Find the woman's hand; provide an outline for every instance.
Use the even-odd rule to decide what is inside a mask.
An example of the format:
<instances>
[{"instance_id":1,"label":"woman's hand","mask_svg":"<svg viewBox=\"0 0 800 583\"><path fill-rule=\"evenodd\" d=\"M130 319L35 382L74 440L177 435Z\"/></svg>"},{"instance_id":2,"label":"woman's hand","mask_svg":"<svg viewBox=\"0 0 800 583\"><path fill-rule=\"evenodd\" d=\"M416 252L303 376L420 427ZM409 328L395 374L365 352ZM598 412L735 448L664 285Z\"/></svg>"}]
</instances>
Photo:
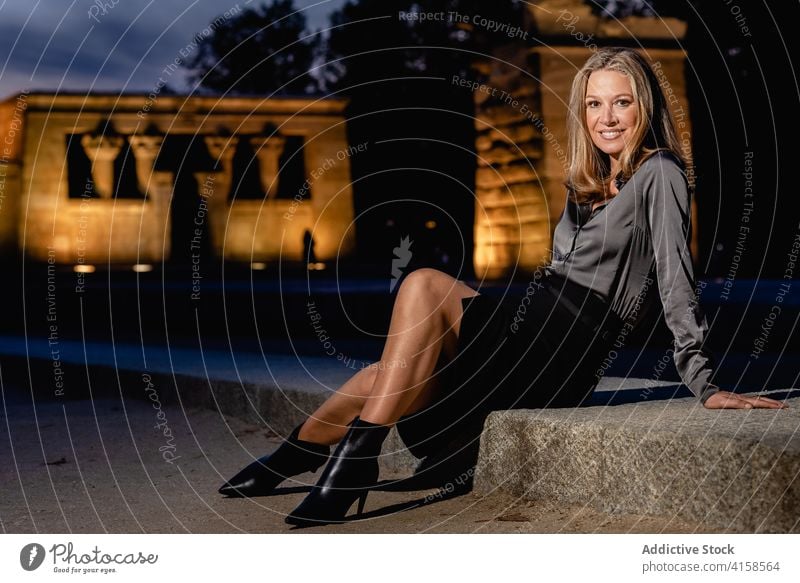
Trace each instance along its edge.
<instances>
[{"instance_id":1,"label":"woman's hand","mask_svg":"<svg viewBox=\"0 0 800 583\"><path fill-rule=\"evenodd\" d=\"M763 408L776 409L789 408L786 404L777 400L761 396L751 397L736 394L731 392L721 390L709 396L704 405L707 409L742 409Z\"/></svg>"}]
</instances>

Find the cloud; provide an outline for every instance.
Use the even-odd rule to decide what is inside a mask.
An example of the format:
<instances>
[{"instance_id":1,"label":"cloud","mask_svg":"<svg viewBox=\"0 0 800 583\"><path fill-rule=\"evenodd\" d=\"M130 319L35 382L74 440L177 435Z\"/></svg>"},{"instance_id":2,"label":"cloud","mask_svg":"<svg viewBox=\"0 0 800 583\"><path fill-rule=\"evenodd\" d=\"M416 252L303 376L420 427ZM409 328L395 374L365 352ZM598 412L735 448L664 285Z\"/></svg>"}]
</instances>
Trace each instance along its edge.
<instances>
[{"instance_id":1,"label":"cloud","mask_svg":"<svg viewBox=\"0 0 800 583\"><path fill-rule=\"evenodd\" d=\"M197 33L216 17L235 6L245 7L249 1L211 0L120 0L113 6L113 0L104 0L108 10L95 12L98 23L89 17L89 9L96 4L94 0L77 0L67 3L62 0L0 0L0 55L7 55L4 62L0 56L0 98L24 89L45 90L151 91L164 67L175 59ZM345 0L332 0L308 10L309 26L313 28L325 27L330 11L342 5ZM316 4L321 0L296 0L295 4L299 9ZM176 75L172 82L185 91L182 76Z\"/></svg>"}]
</instances>

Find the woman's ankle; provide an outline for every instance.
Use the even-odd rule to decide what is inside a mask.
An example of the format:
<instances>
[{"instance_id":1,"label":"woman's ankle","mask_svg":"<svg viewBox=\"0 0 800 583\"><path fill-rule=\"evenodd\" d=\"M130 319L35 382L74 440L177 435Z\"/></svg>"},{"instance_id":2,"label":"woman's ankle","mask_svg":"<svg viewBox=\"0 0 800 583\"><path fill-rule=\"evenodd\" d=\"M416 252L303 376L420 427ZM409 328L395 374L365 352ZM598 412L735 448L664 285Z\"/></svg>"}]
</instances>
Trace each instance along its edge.
<instances>
[{"instance_id":1,"label":"woman's ankle","mask_svg":"<svg viewBox=\"0 0 800 583\"><path fill-rule=\"evenodd\" d=\"M377 428L384 428L391 429L394 425L393 423L389 423L373 421L368 420L364 419L361 419L360 427L379 429Z\"/></svg>"},{"instance_id":2,"label":"woman's ankle","mask_svg":"<svg viewBox=\"0 0 800 583\"><path fill-rule=\"evenodd\" d=\"M334 425L327 423L318 421L312 418L308 418L301 426L296 439L303 441L319 445L330 446L338 443L346 432L347 426L340 428Z\"/></svg>"},{"instance_id":3,"label":"woman's ankle","mask_svg":"<svg viewBox=\"0 0 800 583\"><path fill-rule=\"evenodd\" d=\"M397 421L397 419L387 417L383 415L379 414L376 415L370 414L365 415L361 415L359 418L363 423L367 423L371 425L378 426L393 427Z\"/></svg>"},{"instance_id":4,"label":"woman's ankle","mask_svg":"<svg viewBox=\"0 0 800 583\"><path fill-rule=\"evenodd\" d=\"M318 435L314 432L313 428L313 424L309 418L299 426L299 430L297 434L297 439L301 441L309 442L314 443L320 443L318 440Z\"/></svg>"}]
</instances>

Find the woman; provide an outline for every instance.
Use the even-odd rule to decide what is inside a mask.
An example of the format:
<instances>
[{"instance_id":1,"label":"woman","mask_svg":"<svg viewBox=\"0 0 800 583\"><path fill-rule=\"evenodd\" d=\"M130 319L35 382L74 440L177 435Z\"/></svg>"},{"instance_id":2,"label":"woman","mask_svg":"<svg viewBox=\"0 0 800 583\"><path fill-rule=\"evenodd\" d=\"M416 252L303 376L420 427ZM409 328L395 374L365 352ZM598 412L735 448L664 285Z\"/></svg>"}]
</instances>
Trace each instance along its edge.
<instances>
[{"instance_id":1,"label":"woman","mask_svg":"<svg viewBox=\"0 0 800 583\"><path fill-rule=\"evenodd\" d=\"M388 337L379 366L359 371L298 428L276 452L253 463L220 488L222 493L246 496L270 492L282 479L327 465L316 485L285 521L302 525L341 521L354 501L359 499L359 515L368 491L378 480L377 456L390 427L396 424L405 444L419 457L430 455L469 428L475 429L488 411L514 407L577 406L590 395L597 382L601 363L613 342L624 337L660 299L667 324L675 339L674 360L681 378L707 408L782 408L783 403L763 397L744 397L723 390L711 383L712 359L703 347L708 325L695 299L692 265L689 251L690 197L676 133L659 83L648 63L632 49L609 48L597 51L575 76L570 97L569 141L570 163L567 181L567 204L555 231L551 263L530 283L524 298L492 300L442 272L425 268L410 273L402 283L395 302ZM334 454L329 459L329 445L339 442Z\"/></svg>"}]
</instances>

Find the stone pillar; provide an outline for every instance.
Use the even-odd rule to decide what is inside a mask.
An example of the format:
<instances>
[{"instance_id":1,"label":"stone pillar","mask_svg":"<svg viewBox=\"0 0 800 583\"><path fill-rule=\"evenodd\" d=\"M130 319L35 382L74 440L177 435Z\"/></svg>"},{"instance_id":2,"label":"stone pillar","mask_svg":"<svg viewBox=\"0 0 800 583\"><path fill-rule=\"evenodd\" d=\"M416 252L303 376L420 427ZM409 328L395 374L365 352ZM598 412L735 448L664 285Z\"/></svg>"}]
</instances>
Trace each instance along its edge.
<instances>
[{"instance_id":1,"label":"stone pillar","mask_svg":"<svg viewBox=\"0 0 800 583\"><path fill-rule=\"evenodd\" d=\"M350 158L358 154L358 148L348 145L345 124L336 124L316 133L313 139L307 141L303 149L306 169L311 176L311 198L310 202L313 213L313 234L315 241L315 252L318 260L324 262L352 253L355 248L355 229L352 229L354 218L353 195L351 181Z\"/></svg>"},{"instance_id":2,"label":"stone pillar","mask_svg":"<svg viewBox=\"0 0 800 583\"><path fill-rule=\"evenodd\" d=\"M222 136L204 136L204 140L209 152L215 163L215 168L217 169L215 183L215 195L222 201L227 201L229 197L233 173L233 159L238 141L238 137Z\"/></svg>"},{"instance_id":3,"label":"stone pillar","mask_svg":"<svg viewBox=\"0 0 800 583\"><path fill-rule=\"evenodd\" d=\"M150 182L150 191L155 199L161 204L169 205L174 185L174 173L170 171L163 171L153 170Z\"/></svg>"},{"instance_id":4,"label":"stone pillar","mask_svg":"<svg viewBox=\"0 0 800 583\"><path fill-rule=\"evenodd\" d=\"M20 164L0 161L0 257L3 253L15 251L18 243L20 196L22 189Z\"/></svg>"},{"instance_id":5,"label":"stone pillar","mask_svg":"<svg viewBox=\"0 0 800 583\"><path fill-rule=\"evenodd\" d=\"M97 135L87 134L82 137L81 143L92 164L92 175L95 190L101 198L109 199L113 197L115 180L114 163L124 143L123 137L114 135Z\"/></svg>"},{"instance_id":6,"label":"stone pillar","mask_svg":"<svg viewBox=\"0 0 800 583\"><path fill-rule=\"evenodd\" d=\"M141 135L129 136L129 140L136 162L136 167L137 179L139 191L147 197L152 197L154 193L150 183L153 179L154 164L163 143L163 136Z\"/></svg>"},{"instance_id":7,"label":"stone pillar","mask_svg":"<svg viewBox=\"0 0 800 583\"><path fill-rule=\"evenodd\" d=\"M266 198L275 198L278 189L279 171L279 161L284 149L286 141L285 137L275 134L268 136L262 136L251 138L250 143L254 149L259 163L259 172L262 189Z\"/></svg>"},{"instance_id":8,"label":"stone pillar","mask_svg":"<svg viewBox=\"0 0 800 583\"><path fill-rule=\"evenodd\" d=\"M553 50L540 50L534 47L531 61L537 64L535 73L546 90L542 92L542 104L541 111L543 122L550 139L545 141L543 155L539 170L542 187L547 196L552 231L554 230L565 206L566 198L566 188L564 184L568 168L568 134L567 130L569 94L574 76L592 54L591 49L584 47L568 47L560 46Z\"/></svg>"},{"instance_id":9,"label":"stone pillar","mask_svg":"<svg viewBox=\"0 0 800 583\"><path fill-rule=\"evenodd\" d=\"M144 204L147 219L153 221L154 225L151 231L151 236L141 241L140 246L140 253L144 254L144 248L148 248L150 261L162 261L168 259L171 253L171 237L170 208L171 198L174 186L174 172L153 170L149 180L148 196L153 204Z\"/></svg>"},{"instance_id":10,"label":"stone pillar","mask_svg":"<svg viewBox=\"0 0 800 583\"><path fill-rule=\"evenodd\" d=\"M541 104L540 87L531 76L524 73L528 67L526 51L514 45L497 50L497 60L475 64L489 86L499 89L494 95L480 92L475 93L478 166L476 171L475 214L475 246L474 265L476 277L498 278L519 270L532 271L546 259L550 235L546 199L540 181L540 161L543 155L543 127L541 123Z\"/></svg>"}]
</instances>

